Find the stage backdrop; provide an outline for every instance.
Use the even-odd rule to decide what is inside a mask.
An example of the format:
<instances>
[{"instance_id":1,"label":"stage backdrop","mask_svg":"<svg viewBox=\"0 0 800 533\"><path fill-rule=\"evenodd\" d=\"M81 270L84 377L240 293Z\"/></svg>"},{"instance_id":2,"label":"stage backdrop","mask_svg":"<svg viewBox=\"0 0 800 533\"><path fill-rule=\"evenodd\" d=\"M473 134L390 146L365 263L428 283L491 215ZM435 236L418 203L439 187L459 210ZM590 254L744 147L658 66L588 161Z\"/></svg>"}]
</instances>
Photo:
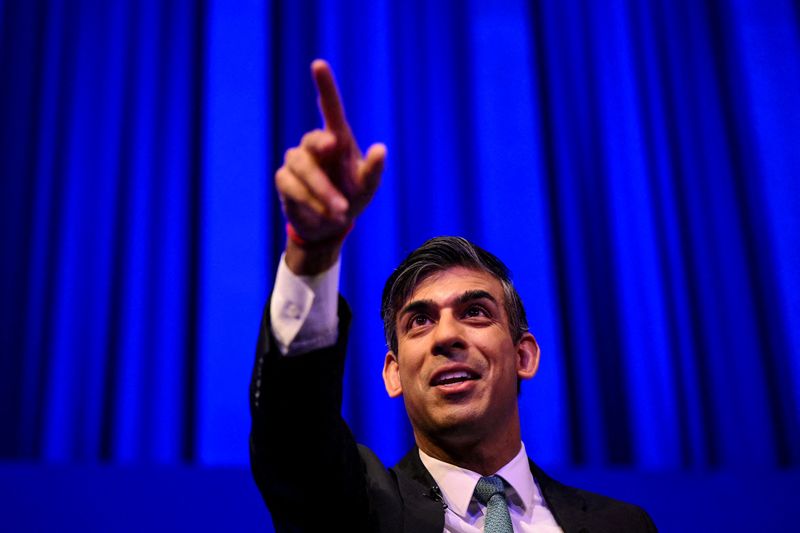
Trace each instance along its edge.
<instances>
[{"instance_id":1,"label":"stage backdrop","mask_svg":"<svg viewBox=\"0 0 800 533\"><path fill-rule=\"evenodd\" d=\"M343 410L357 437L391 464L413 442L401 401L387 399L379 376L385 349L379 316L379 295L385 278L405 254L433 235L461 234L494 252L510 265L544 354L539 375L522 388L523 435L531 455L544 465L675 469L796 467L800 462L800 9L790 0L568 1L196 1L0 0L0 288L0 458L65 463L246 464L248 424L247 386L260 316L284 240L283 224L271 180L285 150L319 122L308 66L313 57L327 57L336 71L350 121L363 147L378 140L388 145L388 166L380 191L346 243L342 290L355 312Z\"/></svg>"}]
</instances>

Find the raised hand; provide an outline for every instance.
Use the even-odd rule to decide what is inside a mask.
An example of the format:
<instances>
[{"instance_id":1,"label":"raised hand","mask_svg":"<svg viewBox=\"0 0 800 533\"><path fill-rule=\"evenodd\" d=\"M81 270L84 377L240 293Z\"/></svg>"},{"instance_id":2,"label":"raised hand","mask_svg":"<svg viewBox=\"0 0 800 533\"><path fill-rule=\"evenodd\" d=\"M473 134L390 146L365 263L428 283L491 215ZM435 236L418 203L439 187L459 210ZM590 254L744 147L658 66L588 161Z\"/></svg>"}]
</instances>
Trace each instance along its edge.
<instances>
[{"instance_id":1,"label":"raised hand","mask_svg":"<svg viewBox=\"0 0 800 533\"><path fill-rule=\"evenodd\" d=\"M299 146L287 150L283 164L275 175L276 186L285 215L299 239L290 239L287 245L287 263L296 273L311 273L322 268L337 255L343 238L357 217L368 204L378 187L386 156L386 147L382 144L373 144L363 156L347 122L333 74L329 65L324 60L315 60L310 67L317 88L319 105L325 128L314 130L304 135ZM315 258L313 268L309 267L309 254L327 256ZM304 265L294 262L297 268L293 268L293 259L305 261ZM303 241L300 247L297 241Z\"/></svg>"}]
</instances>

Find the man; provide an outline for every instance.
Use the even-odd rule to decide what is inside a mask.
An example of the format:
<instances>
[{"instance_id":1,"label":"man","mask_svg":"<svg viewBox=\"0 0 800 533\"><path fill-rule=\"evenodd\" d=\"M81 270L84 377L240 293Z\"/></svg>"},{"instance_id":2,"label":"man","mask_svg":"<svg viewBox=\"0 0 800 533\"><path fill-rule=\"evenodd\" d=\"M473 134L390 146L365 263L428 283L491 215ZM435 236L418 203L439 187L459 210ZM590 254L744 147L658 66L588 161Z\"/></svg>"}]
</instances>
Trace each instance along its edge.
<instances>
[{"instance_id":1,"label":"man","mask_svg":"<svg viewBox=\"0 0 800 533\"><path fill-rule=\"evenodd\" d=\"M378 143L362 155L347 123L329 65L319 59L311 65L326 128L306 133L298 147L288 150L275 179L287 222L287 243L269 306L264 312L251 388L251 462L254 476L278 531L390 531L394 532L491 531L655 531L649 516L637 507L559 484L528 460L521 440L517 395L520 380L534 377L539 363L539 346L528 330L524 309L505 267L496 257L460 238L434 238L412 253L389 278L384 289L382 312L389 351L385 358L383 378L389 396L403 396L417 445L395 468L387 469L368 449L357 445L340 415L343 365L350 315L346 303L337 296L339 253L348 232L377 189L387 150Z\"/></svg>"}]
</instances>

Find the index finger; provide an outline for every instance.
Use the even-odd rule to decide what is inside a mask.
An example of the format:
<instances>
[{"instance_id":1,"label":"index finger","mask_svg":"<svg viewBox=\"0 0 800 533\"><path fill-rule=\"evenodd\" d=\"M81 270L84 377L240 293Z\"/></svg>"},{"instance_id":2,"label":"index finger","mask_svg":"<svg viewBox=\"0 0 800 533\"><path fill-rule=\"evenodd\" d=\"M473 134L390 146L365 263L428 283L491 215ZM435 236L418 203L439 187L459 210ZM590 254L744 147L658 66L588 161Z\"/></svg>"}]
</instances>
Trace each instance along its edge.
<instances>
[{"instance_id":1,"label":"index finger","mask_svg":"<svg viewBox=\"0 0 800 533\"><path fill-rule=\"evenodd\" d=\"M311 63L312 76L316 84L319 100L319 105L326 128L336 132L346 131L349 127L345 115L338 89L331 69L328 63L320 58Z\"/></svg>"}]
</instances>

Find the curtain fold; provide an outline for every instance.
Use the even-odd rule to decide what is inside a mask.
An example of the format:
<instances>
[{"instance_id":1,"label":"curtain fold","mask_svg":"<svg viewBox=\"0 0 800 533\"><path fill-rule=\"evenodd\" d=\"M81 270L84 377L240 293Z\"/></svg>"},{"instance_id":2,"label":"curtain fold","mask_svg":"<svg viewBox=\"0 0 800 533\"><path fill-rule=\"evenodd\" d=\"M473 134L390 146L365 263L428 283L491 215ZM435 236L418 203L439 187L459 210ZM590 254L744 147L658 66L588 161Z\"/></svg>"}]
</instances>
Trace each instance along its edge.
<instances>
[{"instance_id":1,"label":"curtain fold","mask_svg":"<svg viewBox=\"0 0 800 533\"><path fill-rule=\"evenodd\" d=\"M525 446L541 464L675 468L797 467L800 457L800 165L796 140L800 125L800 13L792 1L523 2L255 1L116 2L0 1L0 247L0 387L1 458L72 462L244 464L247 460L247 385L259 319L284 242L282 217L271 179L286 150L320 122L308 68L313 57L325 57L333 64L353 130L363 148L378 140L388 144L388 167L374 202L358 221L344 251L342 289L355 313L343 411L357 438L391 464L414 442L401 401L387 398L379 374L385 352L378 302L384 280L407 253L435 234L460 234L494 252L510 265L543 352L541 370L520 395Z\"/></svg>"}]
</instances>

